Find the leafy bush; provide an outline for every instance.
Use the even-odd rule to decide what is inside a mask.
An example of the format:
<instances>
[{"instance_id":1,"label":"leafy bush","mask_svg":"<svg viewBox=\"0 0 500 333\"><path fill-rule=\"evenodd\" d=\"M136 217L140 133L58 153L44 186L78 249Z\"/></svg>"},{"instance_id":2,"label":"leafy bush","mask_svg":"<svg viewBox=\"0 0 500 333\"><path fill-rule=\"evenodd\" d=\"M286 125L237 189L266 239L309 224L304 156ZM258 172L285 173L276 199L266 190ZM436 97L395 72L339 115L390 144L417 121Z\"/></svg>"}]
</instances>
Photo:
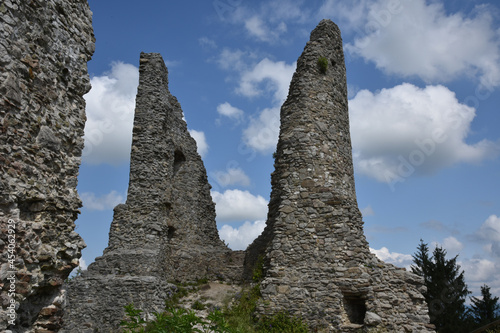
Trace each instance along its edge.
<instances>
[{"instance_id":1,"label":"leafy bush","mask_svg":"<svg viewBox=\"0 0 500 333\"><path fill-rule=\"evenodd\" d=\"M320 57L317 62L317 64L321 73L326 73L328 66L328 59L325 57Z\"/></svg>"},{"instance_id":2,"label":"leafy bush","mask_svg":"<svg viewBox=\"0 0 500 333\"><path fill-rule=\"evenodd\" d=\"M299 318L291 316L282 312L281 312L269 318L263 318L258 326L258 332L269 333L277 333L281 332L294 333L308 333L309 329L305 323Z\"/></svg>"},{"instance_id":3,"label":"leafy bush","mask_svg":"<svg viewBox=\"0 0 500 333\"><path fill-rule=\"evenodd\" d=\"M234 333L230 329L221 312L217 311L212 312L208 317L208 322L200 318L193 312L182 308L170 308L161 313L153 313L155 319L148 322L141 318L142 310L136 309L130 304L125 307L125 311L128 318L120 323L120 326L124 328L124 333L143 333L147 332L154 333L190 333L194 332L203 333L209 332L220 333Z\"/></svg>"}]
</instances>

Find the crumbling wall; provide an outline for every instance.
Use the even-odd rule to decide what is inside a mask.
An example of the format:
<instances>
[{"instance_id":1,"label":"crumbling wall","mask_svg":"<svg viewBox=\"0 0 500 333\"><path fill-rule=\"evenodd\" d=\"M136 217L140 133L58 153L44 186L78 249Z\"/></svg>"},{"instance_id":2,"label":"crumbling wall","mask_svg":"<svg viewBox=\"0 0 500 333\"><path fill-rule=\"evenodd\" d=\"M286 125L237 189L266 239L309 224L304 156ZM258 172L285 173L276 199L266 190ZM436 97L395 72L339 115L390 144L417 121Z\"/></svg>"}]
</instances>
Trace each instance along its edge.
<instances>
[{"instance_id":1,"label":"crumbling wall","mask_svg":"<svg viewBox=\"0 0 500 333\"><path fill-rule=\"evenodd\" d=\"M288 97L281 109L281 125L272 180L272 190L265 232L247 249L246 268L247 274L261 256L264 262L264 279L261 284L262 299L258 307L258 313L269 315L282 311L302 317L312 326L334 332L356 332L360 329L379 328L394 332L431 332L427 307L423 295L423 281L416 275L382 262L370 253L363 231L363 223L356 199L349 125L346 75L340 29L330 20L324 20L311 32L311 37L297 63L297 68L290 85Z\"/></svg>"},{"instance_id":2,"label":"crumbling wall","mask_svg":"<svg viewBox=\"0 0 500 333\"><path fill-rule=\"evenodd\" d=\"M74 229L81 202L76 191L78 170L81 160L85 119L85 102L82 96L91 88L86 66L94 51L94 38L91 23L91 12L86 0L5 0L0 3L0 247L0 278L1 288L0 331L4 332L8 328L14 332L43 332L56 331L61 325L61 306L64 297L61 293L61 287L71 270L76 267L85 244Z\"/></svg>"},{"instance_id":3,"label":"crumbling wall","mask_svg":"<svg viewBox=\"0 0 500 333\"><path fill-rule=\"evenodd\" d=\"M90 265L86 273L69 284L65 331L80 332L83 326L91 332L97 329L101 332L115 332L124 313L123 306L130 302L147 312L162 311L165 300L177 289L170 282L193 282L201 278L229 280L240 280L243 255L230 251L219 238L215 220L215 205L212 200L206 170L197 149L195 140L189 134L180 105L168 88L168 71L160 54L154 53L142 53L140 59L140 73L134 121L130 168L130 179L126 203L115 207L108 246L103 255Z\"/></svg>"}]
</instances>

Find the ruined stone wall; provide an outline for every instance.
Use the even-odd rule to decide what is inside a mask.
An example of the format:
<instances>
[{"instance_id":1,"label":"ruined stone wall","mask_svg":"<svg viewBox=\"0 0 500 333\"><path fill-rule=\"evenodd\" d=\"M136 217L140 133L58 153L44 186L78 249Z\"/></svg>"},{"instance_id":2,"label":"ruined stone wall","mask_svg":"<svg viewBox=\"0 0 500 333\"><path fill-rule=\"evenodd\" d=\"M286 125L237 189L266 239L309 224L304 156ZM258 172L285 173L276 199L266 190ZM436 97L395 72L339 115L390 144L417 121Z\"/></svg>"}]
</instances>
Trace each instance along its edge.
<instances>
[{"instance_id":1,"label":"ruined stone wall","mask_svg":"<svg viewBox=\"0 0 500 333\"><path fill-rule=\"evenodd\" d=\"M85 119L85 102L82 96L91 88L86 65L94 51L94 38L91 23L91 12L86 0L5 0L0 3L0 233L0 284L1 290L0 331L5 332L8 328L15 332L42 332L57 331L61 324L61 304L64 298L60 291L63 281L78 263L84 243L74 229L81 202L76 191L78 170L81 160ZM9 304L14 304L17 317L14 325L8 325L10 311ZM15 226L8 235L9 221ZM15 288L15 295L10 294L11 286ZM9 255L13 255L14 261L9 262Z\"/></svg>"},{"instance_id":2,"label":"ruined stone wall","mask_svg":"<svg viewBox=\"0 0 500 333\"><path fill-rule=\"evenodd\" d=\"M248 249L246 262L247 273L261 255L264 260L264 279L261 285L262 299L257 310L262 314L271 314L282 311L303 317L311 326L333 332L356 332L360 329L383 328L391 332L430 332L426 303L422 295L423 281L415 275L380 261L371 253L364 235L362 218L356 200L349 126L346 78L341 35L338 27L330 20L322 20L313 33L297 63L297 68L290 85L289 95L281 110L281 125L275 163L275 171L272 175L272 190L267 223L264 232ZM328 67L324 71L317 61L324 56Z\"/></svg>"},{"instance_id":3,"label":"ruined stone wall","mask_svg":"<svg viewBox=\"0 0 500 333\"><path fill-rule=\"evenodd\" d=\"M162 310L165 301L176 287L168 282L192 282L202 278L233 280L240 280L241 268L231 269L235 265L242 264L243 256L229 250L219 238L215 220L215 205L212 200L206 171L197 149L195 140L189 134L180 105L168 88L168 71L161 56L155 53L142 53L140 59L140 77L135 110L130 169L130 180L126 203L117 206L114 210L114 217L111 225L109 243L102 256L89 266L88 273L69 284L65 331L78 333L83 326L91 332L97 328L101 332L115 332L124 313L123 306L130 302L147 312Z\"/></svg>"}]
</instances>

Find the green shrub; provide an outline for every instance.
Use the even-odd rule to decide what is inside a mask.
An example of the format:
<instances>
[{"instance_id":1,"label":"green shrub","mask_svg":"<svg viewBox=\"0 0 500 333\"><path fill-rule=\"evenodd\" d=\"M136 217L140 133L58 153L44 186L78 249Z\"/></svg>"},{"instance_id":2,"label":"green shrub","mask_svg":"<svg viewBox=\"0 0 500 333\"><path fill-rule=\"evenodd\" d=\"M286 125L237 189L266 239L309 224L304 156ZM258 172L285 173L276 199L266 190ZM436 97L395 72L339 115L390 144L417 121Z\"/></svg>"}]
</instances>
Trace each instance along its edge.
<instances>
[{"instance_id":1,"label":"green shrub","mask_svg":"<svg viewBox=\"0 0 500 333\"><path fill-rule=\"evenodd\" d=\"M194 302L191 306L192 309L197 310L204 310L206 307L203 303L198 300Z\"/></svg>"},{"instance_id":2,"label":"green shrub","mask_svg":"<svg viewBox=\"0 0 500 333\"><path fill-rule=\"evenodd\" d=\"M280 312L271 317L263 318L259 323L258 328L258 332L269 333L277 333L281 332L294 333L306 333L310 332L308 327L300 318L294 317L282 312Z\"/></svg>"},{"instance_id":3,"label":"green shrub","mask_svg":"<svg viewBox=\"0 0 500 333\"><path fill-rule=\"evenodd\" d=\"M320 57L317 62L317 64L321 73L326 73L328 66L328 59L325 57Z\"/></svg>"}]
</instances>

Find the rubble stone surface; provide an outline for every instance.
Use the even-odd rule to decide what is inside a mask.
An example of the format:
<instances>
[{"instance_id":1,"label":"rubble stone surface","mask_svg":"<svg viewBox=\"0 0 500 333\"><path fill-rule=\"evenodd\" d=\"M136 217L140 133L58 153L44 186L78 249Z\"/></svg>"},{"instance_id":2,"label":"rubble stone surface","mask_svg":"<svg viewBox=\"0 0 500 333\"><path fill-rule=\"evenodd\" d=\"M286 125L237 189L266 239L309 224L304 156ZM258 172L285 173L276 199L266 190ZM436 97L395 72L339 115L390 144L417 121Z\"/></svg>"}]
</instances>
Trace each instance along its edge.
<instances>
[{"instance_id":1,"label":"rubble stone surface","mask_svg":"<svg viewBox=\"0 0 500 333\"><path fill-rule=\"evenodd\" d=\"M140 78L136 102L131 153L129 188L126 203L115 207L110 232L109 243L102 256L90 265L86 274L69 283L64 332L79 332L83 326L91 332L115 332L124 314L123 306L131 303L148 313L161 311L164 307L164 302L177 288L170 282L194 282L200 279L241 281L243 253L230 251L219 238L215 220L215 205L212 200L206 170L197 149L196 143L189 133L179 102L168 90L168 71L160 54L154 53L142 53L140 59Z\"/></svg>"},{"instance_id":2,"label":"rubble stone surface","mask_svg":"<svg viewBox=\"0 0 500 333\"><path fill-rule=\"evenodd\" d=\"M311 32L311 37L297 63L297 68L290 85L288 97L281 109L281 125L275 160L275 170L272 176L272 190L266 227L262 235L248 247L246 260L247 274L262 257L264 264L264 278L261 285L262 299L258 307L258 313L269 315L282 311L304 318L312 327L334 332L356 332L361 328L382 328L392 332L430 332L427 305L422 294L424 281L412 273L382 262L370 253L363 231L363 220L357 205L353 172L352 150L350 141L346 76L341 36L338 28L331 20L324 20ZM326 69L321 65L322 58L328 62Z\"/></svg>"},{"instance_id":3,"label":"rubble stone surface","mask_svg":"<svg viewBox=\"0 0 500 333\"><path fill-rule=\"evenodd\" d=\"M91 22L92 14L86 0L52 0L40 1L18 0L3 0L0 5L0 287L0 332L52 332L61 327L63 295L61 288L64 280L77 265L85 244L74 229L81 202L76 190L78 171L81 160L85 120L85 102L82 96L91 89L87 65L94 51L94 36ZM14 319L14 326L8 323Z\"/></svg>"}]
</instances>

